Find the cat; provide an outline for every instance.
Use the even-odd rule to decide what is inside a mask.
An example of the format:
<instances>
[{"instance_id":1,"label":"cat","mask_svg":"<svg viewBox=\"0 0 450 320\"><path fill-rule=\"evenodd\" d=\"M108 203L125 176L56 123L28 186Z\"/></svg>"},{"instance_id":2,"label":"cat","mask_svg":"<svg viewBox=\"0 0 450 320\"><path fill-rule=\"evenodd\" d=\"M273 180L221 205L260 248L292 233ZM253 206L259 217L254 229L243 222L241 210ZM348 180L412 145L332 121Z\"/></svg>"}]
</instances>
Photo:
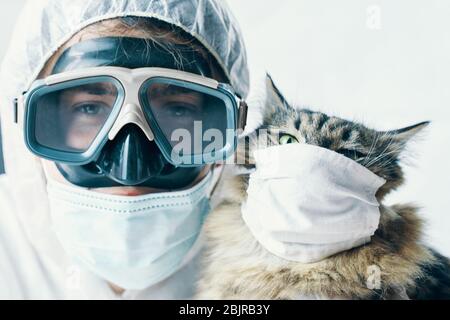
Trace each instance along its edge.
<instances>
[{"instance_id":1,"label":"cat","mask_svg":"<svg viewBox=\"0 0 450 320\"><path fill-rule=\"evenodd\" d=\"M223 177L217 191L223 198L206 220L205 227L206 247L203 254L201 275L196 295L197 299L392 299L450 299L450 261L422 243L423 222L418 213L418 208L409 204L387 206L382 203L386 195L400 186L404 181L400 160L408 141L427 126L428 121L402 129L382 132L370 129L360 124L310 110L293 108L282 95L268 75L267 80L267 97L262 126L241 140L237 153L237 159L245 160L245 165L225 165ZM387 181L377 192L381 215L379 227L370 243L335 255L316 263L306 264L284 260L268 252L254 238L241 217L241 204L245 201L249 177L242 168L253 169L251 152L252 148L259 148L257 136L261 129L267 129L269 145L276 145L288 143L307 143L335 151L357 162ZM379 283L370 283L378 276Z\"/></svg>"}]
</instances>

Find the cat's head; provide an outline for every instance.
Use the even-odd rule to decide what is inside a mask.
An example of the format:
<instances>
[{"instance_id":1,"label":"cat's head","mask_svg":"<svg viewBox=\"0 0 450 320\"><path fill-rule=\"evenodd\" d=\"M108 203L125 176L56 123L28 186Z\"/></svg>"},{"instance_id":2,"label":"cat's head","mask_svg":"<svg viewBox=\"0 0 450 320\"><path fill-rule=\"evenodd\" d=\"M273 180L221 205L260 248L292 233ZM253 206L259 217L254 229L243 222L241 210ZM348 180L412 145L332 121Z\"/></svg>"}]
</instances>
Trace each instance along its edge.
<instances>
[{"instance_id":1,"label":"cat's head","mask_svg":"<svg viewBox=\"0 0 450 320\"><path fill-rule=\"evenodd\" d=\"M305 143L329 149L341 154L359 163L388 182L378 191L377 197L380 199L403 183L403 173L400 163L401 157L407 143L410 139L427 126L430 122L424 122L401 129L386 131L378 131L368 128L361 124L305 109L295 109L286 100L274 84L271 78L267 75L267 97L263 114L263 125L255 131L254 136L267 131L268 145L278 145L290 143ZM253 144L247 139L247 148L261 148ZM251 151L247 154L251 156Z\"/></svg>"}]
</instances>

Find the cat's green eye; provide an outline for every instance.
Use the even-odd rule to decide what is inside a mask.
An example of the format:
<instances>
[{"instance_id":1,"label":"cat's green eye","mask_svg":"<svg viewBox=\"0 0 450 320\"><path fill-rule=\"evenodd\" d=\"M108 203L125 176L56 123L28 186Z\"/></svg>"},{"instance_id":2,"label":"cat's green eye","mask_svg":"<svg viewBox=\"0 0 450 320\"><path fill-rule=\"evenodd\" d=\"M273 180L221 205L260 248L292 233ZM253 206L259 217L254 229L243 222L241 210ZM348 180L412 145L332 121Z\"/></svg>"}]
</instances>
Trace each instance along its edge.
<instances>
[{"instance_id":1,"label":"cat's green eye","mask_svg":"<svg viewBox=\"0 0 450 320\"><path fill-rule=\"evenodd\" d=\"M298 140L294 137L290 135L286 134L284 135L282 135L279 140L280 145L282 145L294 143L298 143Z\"/></svg>"}]
</instances>

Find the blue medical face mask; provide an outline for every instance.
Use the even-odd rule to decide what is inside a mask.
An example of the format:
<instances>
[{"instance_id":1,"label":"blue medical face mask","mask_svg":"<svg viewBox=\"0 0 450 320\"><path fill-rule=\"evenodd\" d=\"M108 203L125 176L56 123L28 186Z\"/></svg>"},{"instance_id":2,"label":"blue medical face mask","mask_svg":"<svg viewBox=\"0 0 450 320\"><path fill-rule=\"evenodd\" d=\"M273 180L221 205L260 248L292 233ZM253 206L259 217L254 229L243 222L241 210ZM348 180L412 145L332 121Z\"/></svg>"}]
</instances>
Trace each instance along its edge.
<instances>
[{"instance_id":1,"label":"blue medical face mask","mask_svg":"<svg viewBox=\"0 0 450 320\"><path fill-rule=\"evenodd\" d=\"M205 179L192 188L183 191L145 195L136 197L128 197L103 194L64 184L48 179L48 189L53 229L69 257L103 279L124 289L137 290L143 289L158 283L178 271L195 252L195 245L205 218L210 209L209 196L212 180L211 172Z\"/></svg>"},{"instance_id":2,"label":"blue medical face mask","mask_svg":"<svg viewBox=\"0 0 450 320\"><path fill-rule=\"evenodd\" d=\"M212 73L207 60L189 45L171 45L170 52L148 39L109 37L89 40L76 44L65 51L56 63L52 76L36 81L24 97L26 146L36 155L54 161L61 174L71 183L80 187L95 188L122 186L138 186L172 190L183 188L192 183L207 164L224 160L234 152L236 145L236 132L245 114L239 100L228 86L211 79ZM189 133L192 139L179 138L182 143L172 140L178 130ZM174 150L182 144L189 146L179 152L179 159L175 159ZM209 135L210 131L219 132L219 138Z\"/></svg>"}]
</instances>

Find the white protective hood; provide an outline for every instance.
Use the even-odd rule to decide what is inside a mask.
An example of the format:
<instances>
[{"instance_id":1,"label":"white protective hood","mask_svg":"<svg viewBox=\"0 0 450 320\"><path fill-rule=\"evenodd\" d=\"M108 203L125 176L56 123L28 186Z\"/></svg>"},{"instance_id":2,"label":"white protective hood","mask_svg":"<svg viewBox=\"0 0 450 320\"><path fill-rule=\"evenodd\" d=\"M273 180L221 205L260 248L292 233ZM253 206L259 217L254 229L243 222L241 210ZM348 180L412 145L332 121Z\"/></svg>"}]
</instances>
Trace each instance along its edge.
<instances>
[{"instance_id":1,"label":"white protective hood","mask_svg":"<svg viewBox=\"0 0 450 320\"><path fill-rule=\"evenodd\" d=\"M237 93L244 97L248 96L249 78L246 52L239 27L224 1L217 0L29 0L26 5L17 23L8 52L1 66L0 116L2 121L3 145L8 192L11 205L24 233L39 255L44 254L57 265L65 256L51 228L46 188L46 181L40 161L26 149L23 137L23 128L13 123L13 99L28 89L47 61L61 46L75 34L86 26L102 20L125 16L153 17L180 27L200 41L213 55L221 65ZM0 214L4 214L3 204L0 202ZM3 239L0 235L0 241L16 241L13 239Z\"/></svg>"}]
</instances>

